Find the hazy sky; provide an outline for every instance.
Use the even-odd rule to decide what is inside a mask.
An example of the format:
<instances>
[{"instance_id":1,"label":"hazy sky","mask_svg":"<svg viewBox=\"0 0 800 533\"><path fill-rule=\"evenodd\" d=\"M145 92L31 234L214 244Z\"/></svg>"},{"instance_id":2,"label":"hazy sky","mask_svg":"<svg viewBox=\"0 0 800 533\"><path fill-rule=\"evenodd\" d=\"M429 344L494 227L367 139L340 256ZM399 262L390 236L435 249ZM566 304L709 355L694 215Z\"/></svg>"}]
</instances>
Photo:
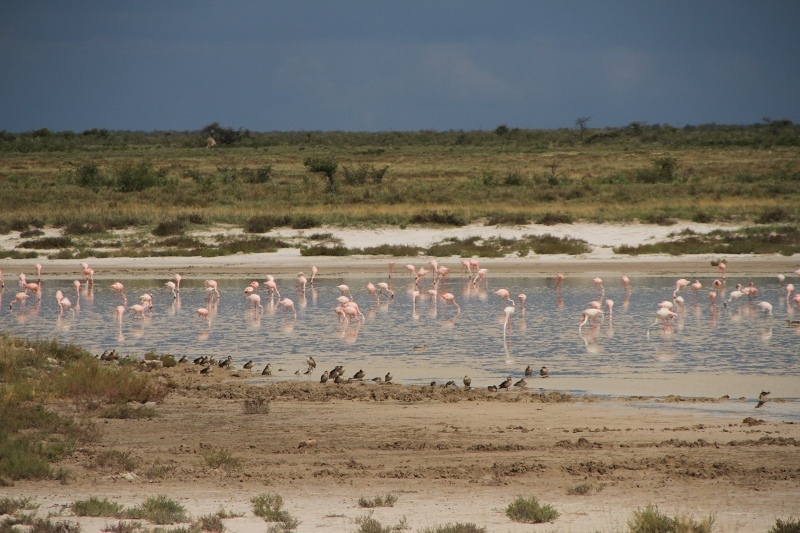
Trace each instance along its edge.
<instances>
[{"instance_id":1,"label":"hazy sky","mask_svg":"<svg viewBox=\"0 0 800 533\"><path fill-rule=\"evenodd\" d=\"M618 126L638 121L676 125L709 123L752 124L766 116L800 121L800 2L792 0L666 0L662 1L564 0L324 0L240 1L216 0L56 1L4 1L0 7L0 130L19 132L46 127L54 131L100 128L130 130L195 130L215 121L224 126L258 131L317 130L380 131L493 129L500 124L522 128L574 127L577 117L591 116L590 127Z\"/></svg>"}]
</instances>

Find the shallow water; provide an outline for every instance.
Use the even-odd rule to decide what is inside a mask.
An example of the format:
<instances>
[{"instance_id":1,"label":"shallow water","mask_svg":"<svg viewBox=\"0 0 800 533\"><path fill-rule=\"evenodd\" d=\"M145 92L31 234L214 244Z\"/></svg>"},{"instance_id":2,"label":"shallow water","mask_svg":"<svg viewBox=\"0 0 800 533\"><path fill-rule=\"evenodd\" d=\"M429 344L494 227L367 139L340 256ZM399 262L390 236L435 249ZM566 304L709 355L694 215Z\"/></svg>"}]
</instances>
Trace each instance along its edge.
<instances>
[{"instance_id":1,"label":"shallow water","mask_svg":"<svg viewBox=\"0 0 800 533\"><path fill-rule=\"evenodd\" d=\"M218 279L221 298L210 314L210 323L198 318L194 309L207 305L203 280L184 280L179 298L175 301L162 280L124 279L129 307L145 292L154 293L154 311L144 319L134 318L129 310L119 326L113 312L123 299L106 283L98 282L91 290L83 286L78 300L71 279L46 280L40 304L33 298L9 311L16 289L9 284L2 296L1 330L30 338L56 338L81 345L95 353L114 348L120 353L140 356L149 351L194 357L201 355L232 356L237 368L252 358L256 380L267 361L272 363L277 377L317 380L321 371L343 363L349 376L362 367L369 378L392 371L395 382L417 384L455 380L460 386L463 375L471 375L475 387L498 383L508 376L519 379L528 364L536 370L528 386L599 395L669 395L747 398L742 404L751 411L759 391L772 389L772 396L790 399L785 404L771 403L757 413L781 413L781 417L800 418L800 328L787 325L786 319L797 320L800 310L787 304L784 286L774 278L738 279L745 285L751 281L759 288L758 300L740 298L723 307L721 296L713 307L707 297L712 279L701 279L705 287L696 295L687 287L680 292L686 302L672 328L653 325L658 302L672 299L675 278L650 277L633 280L633 290L627 293L618 280L607 282L603 299L614 299L613 314L606 313L603 323L579 325L582 311L601 295L590 279L568 279L559 291L553 290L554 280L504 277L474 287L463 279L446 283L462 310L441 300L431 302L425 293L430 283L420 286L422 294L414 307L410 292L414 287L407 277L394 281L395 299L381 298L380 304L364 290L367 278L323 279L304 294L294 289L294 279L278 279L278 286L297 306L297 317L270 302L264 290L260 289L264 312L248 311L243 291L251 279ZM361 325L341 326L333 310L341 283L348 283L367 320ZM519 292L528 295L524 309L518 304L504 329L506 303L492 293L499 288L507 288L515 300ZM60 289L72 300L77 312L60 315L54 293ZM757 300L772 302L774 317L766 316L753 306ZM316 358L319 370L310 375L302 375L307 355ZM538 377L538 369L545 364L551 376L545 380ZM737 280L728 280L726 294L734 289Z\"/></svg>"}]
</instances>

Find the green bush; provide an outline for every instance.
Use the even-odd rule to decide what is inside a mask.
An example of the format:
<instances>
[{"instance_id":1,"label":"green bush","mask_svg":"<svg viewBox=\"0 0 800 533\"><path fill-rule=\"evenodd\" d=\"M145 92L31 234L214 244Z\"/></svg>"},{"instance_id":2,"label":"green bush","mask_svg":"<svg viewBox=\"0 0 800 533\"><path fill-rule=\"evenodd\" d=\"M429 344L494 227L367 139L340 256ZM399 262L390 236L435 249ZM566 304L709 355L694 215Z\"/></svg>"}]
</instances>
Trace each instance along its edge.
<instances>
[{"instance_id":1,"label":"green bush","mask_svg":"<svg viewBox=\"0 0 800 533\"><path fill-rule=\"evenodd\" d=\"M683 516L669 517L658 510L657 506L647 505L645 509L638 509L633 513L633 517L628 521L628 525L630 533L711 533L716 518L712 515L696 523L692 516Z\"/></svg>"},{"instance_id":2,"label":"green bush","mask_svg":"<svg viewBox=\"0 0 800 533\"><path fill-rule=\"evenodd\" d=\"M456 523L452 524L448 523L448 524L426 527L418 531L418 533L486 533L486 527L479 527L473 523Z\"/></svg>"},{"instance_id":3,"label":"green bush","mask_svg":"<svg viewBox=\"0 0 800 533\"><path fill-rule=\"evenodd\" d=\"M329 193L336 193L336 186L335 175L338 169L339 161L334 155L329 155L327 156L315 156L309 157L304 160L304 164L309 172L323 174L326 178L328 182L327 189Z\"/></svg>"},{"instance_id":4,"label":"green bush","mask_svg":"<svg viewBox=\"0 0 800 533\"><path fill-rule=\"evenodd\" d=\"M391 493L384 496L377 496L371 499L367 499L362 496L358 502L359 507L365 508L386 507L393 507L397 500L397 496Z\"/></svg>"},{"instance_id":5,"label":"green bush","mask_svg":"<svg viewBox=\"0 0 800 533\"><path fill-rule=\"evenodd\" d=\"M86 162L75 167L71 173L71 177L74 183L81 187L87 188L92 190L98 192L100 188L107 185L107 180L100 168L95 162Z\"/></svg>"},{"instance_id":6,"label":"green bush","mask_svg":"<svg viewBox=\"0 0 800 533\"><path fill-rule=\"evenodd\" d=\"M166 175L164 171L156 171L152 163L145 161L138 162L140 163L128 162L122 163L116 166L113 171L113 180L118 191L124 193L139 192L163 184L165 180Z\"/></svg>"},{"instance_id":7,"label":"green bush","mask_svg":"<svg viewBox=\"0 0 800 533\"><path fill-rule=\"evenodd\" d=\"M640 183L671 183L677 179L678 162L676 158L665 157L652 160L652 168L645 168L637 170L635 174L636 181Z\"/></svg>"},{"instance_id":8,"label":"green bush","mask_svg":"<svg viewBox=\"0 0 800 533\"><path fill-rule=\"evenodd\" d=\"M252 217L245 222L244 227L244 232L249 233L266 233L277 227L289 226L291 223L291 217L287 216L267 215L261 215Z\"/></svg>"},{"instance_id":9,"label":"green bush","mask_svg":"<svg viewBox=\"0 0 800 533\"><path fill-rule=\"evenodd\" d=\"M71 238L67 237L44 237L40 238L23 241L16 246L20 248L33 249L56 249L67 248L73 246L73 242Z\"/></svg>"},{"instance_id":10,"label":"green bush","mask_svg":"<svg viewBox=\"0 0 800 533\"><path fill-rule=\"evenodd\" d=\"M113 502L105 498L101 499L93 496L88 499L75 501L70 506L71 511L77 516L98 517L113 517L118 518L123 516L123 507L120 503Z\"/></svg>"},{"instance_id":11,"label":"green bush","mask_svg":"<svg viewBox=\"0 0 800 533\"><path fill-rule=\"evenodd\" d=\"M166 525L188 521L188 516L185 508L177 502L163 495L158 496L151 497L146 500L140 505L130 509L126 512L127 518L136 519L144 519L159 525Z\"/></svg>"},{"instance_id":12,"label":"green bush","mask_svg":"<svg viewBox=\"0 0 800 533\"><path fill-rule=\"evenodd\" d=\"M170 221L164 221L159 223L152 231L152 235L161 237L168 236L175 236L182 235L185 230L185 223L180 220L174 220Z\"/></svg>"},{"instance_id":13,"label":"green bush","mask_svg":"<svg viewBox=\"0 0 800 533\"><path fill-rule=\"evenodd\" d=\"M528 498L524 498L520 496L506 507L506 515L513 521L529 523L541 523L553 521L560 515L550 504L541 505L534 496Z\"/></svg>"}]
</instances>

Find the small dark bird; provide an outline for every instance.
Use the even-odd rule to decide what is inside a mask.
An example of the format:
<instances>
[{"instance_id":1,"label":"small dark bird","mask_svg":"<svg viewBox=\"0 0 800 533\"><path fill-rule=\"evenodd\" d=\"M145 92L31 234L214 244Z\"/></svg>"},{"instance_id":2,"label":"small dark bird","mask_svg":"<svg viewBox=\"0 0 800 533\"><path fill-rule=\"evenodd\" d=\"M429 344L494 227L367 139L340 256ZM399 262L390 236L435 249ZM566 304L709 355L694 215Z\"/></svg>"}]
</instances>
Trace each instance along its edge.
<instances>
[{"instance_id":1,"label":"small dark bird","mask_svg":"<svg viewBox=\"0 0 800 533\"><path fill-rule=\"evenodd\" d=\"M272 367L271 363L267 363L267 364L263 370L262 373L262 375L268 376L272 375Z\"/></svg>"},{"instance_id":2,"label":"small dark bird","mask_svg":"<svg viewBox=\"0 0 800 533\"><path fill-rule=\"evenodd\" d=\"M548 377L548 370L546 366L543 366L540 370L540 376L544 378L547 377Z\"/></svg>"},{"instance_id":3,"label":"small dark bird","mask_svg":"<svg viewBox=\"0 0 800 533\"><path fill-rule=\"evenodd\" d=\"M320 379L320 382L324 384L325 383L328 381L330 373L326 370L322 375Z\"/></svg>"},{"instance_id":4,"label":"small dark bird","mask_svg":"<svg viewBox=\"0 0 800 533\"><path fill-rule=\"evenodd\" d=\"M445 387L456 387L456 385L455 381L451 380L445 384Z\"/></svg>"},{"instance_id":5,"label":"small dark bird","mask_svg":"<svg viewBox=\"0 0 800 533\"><path fill-rule=\"evenodd\" d=\"M533 373L533 368L529 365L528 365L525 370L525 375L526 377L530 377Z\"/></svg>"},{"instance_id":6,"label":"small dark bird","mask_svg":"<svg viewBox=\"0 0 800 533\"><path fill-rule=\"evenodd\" d=\"M252 373L252 369L254 365L254 361L250 360L248 362L243 365L243 369L247 370Z\"/></svg>"},{"instance_id":7,"label":"small dark bird","mask_svg":"<svg viewBox=\"0 0 800 533\"><path fill-rule=\"evenodd\" d=\"M213 368L209 365L210 366L206 366L201 369L200 374L205 375L207 375L211 373L211 369Z\"/></svg>"},{"instance_id":8,"label":"small dark bird","mask_svg":"<svg viewBox=\"0 0 800 533\"><path fill-rule=\"evenodd\" d=\"M800 326L800 320L787 320L787 325L796 326Z\"/></svg>"},{"instance_id":9,"label":"small dark bird","mask_svg":"<svg viewBox=\"0 0 800 533\"><path fill-rule=\"evenodd\" d=\"M229 355L227 358L219 362L218 364L220 368L227 368L231 366L232 362L232 356Z\"/></svg>"},{"instance_id":10,"label":"small dark bird","mask_svg":"<svg viewBox=\"0 0 800 533\"><path fill-rule=\"evenodd\" d=\"M463 383L466 388L469 389L471 385L471 379L470 377L465 375L463 379Z\"/></svg>"},{"instance_id":11,"label":"small dark bird","mask_svg":"<svg viewBox=\"0 0 800 533\"><path fill-rule=\"evenodd\" d=\"M381 383L383 380L379 375L378 377L372 378L372 381L377 383Z\"/></svg>"},{"instance_id":12,"label":"small dark bird","mask_svg":"<svg viewBox=\"0 0 800 533\"><path fill-rule=\"evenodd\" d=\"M296 370L294 374L296 375L300 375L301 371L300 370Z\"/></svg>"},{"instance_id":13,"label":"small dark bird","mask_svg":"<svg viewBox=\"0 0 800 533\"><path fill-rule=\"evenodd\" d=\"M310 367L305 371L302 373L305 374L307 374L305 375L312 373L313 369Z\"/></svg>"},{"instance_id":14,"label":"small dark bird","mask_svg":"<svg viewBox=\"0 0 800 533\"><path fill-rule=\"evenodd\" d=\"M763 399L765 400L760 400L755 407L756 408L760 408L769 400Z\"/></svg>"},{"instance_id":15,"label":"small dark bird","mask_svg":"<svg viewBox=\"0 0 800 533\"><path fill-rule=\"evenodd\" d=\"M119 360L119 356L115 349L111 349L113 350L109 353L108 360L115 360L115 361Z\"/></svg>"},{"instance_id":16,"label":"small dark bird","mask_svg":"<svg viewBox=\"0 0 800 533\"><path fill-rule=\"evenodd\" d=\"M387 372L386 376L384 377L384 381L385 383L389 383L392 381L393 377L391 373L392 372Z\"/></svg>"},{"instance_id":17,"label":"small dark bird","mask_svg":"<svg viewBox=\"0 0 800 533\"><path fill-rule=\"evenodd\" d=\"M187 363L188 361L188 357L185 355L183 355L178 361L178 363Z\"/></svg>"},{"instance_id":18,"label":"small dark bird","mask_svg":"<svg viewBox=\"0 0 800 533\"><path fill-rule=\"evenodd\" d=\"M203 364L205 358L203 357L205 356L200 356L196 358L193 361L194 364L197 365Z\"/></svg>"},{"instance_id":19,"label":"small dark bird","mask_svg":"<svg viewBox=\"0 0 800 533\"><path fill-rule=\"evenodd\" d=\"M436 381L434 380L435 381L431 381L430 386L431 387L435 387L436 385Z\"/></svg>"},{"instance_id":20,"label":"small dark bird","mask_svg":"<svg viewBox=\"0 0 800 533\"><path fill-rule=\"evenodd\" d=\"M360 380L362 380L365 375L365 373L364 371L360 369L359 371L354 374L353 379Z\"/></svg>"},{"instance_id":21,"label":"small dark bird","mask_svg":"<svg viewBox=\"0 0 800 533\"><path fill-rule=\"evenodd\" d=\"M109 352L106 349L99 357L100 360L103 361L107 361Z\"/></svg>"},{"instance_id":22,"label":"small dark bird","mask_svg":"<svg viewBox=\"0 0 800 533\"><path fill-rule=\"evenodd\" d=\"M417 345L413 346L413 349L418 351L422 351L427 350L428 347L427 344L423 344L421 345Z\"/></svg>"},{"instance_id":23,"label":"small dark bird","mask_svg":"<svg viewBox=\"0 0 800 533\"><path fill-rule=\"evenodd\" d=\"M491 392L497 392L498 389L496 385L489 385L488 387L488 391Z\"/></svg>"},{"instance_id":24,"label":"small dark bird","mask_svg":"<svg viewBox=\"0 0 800 533\"><path fill-rule=\"evenodd\" d=\"M505 389L507 390L511 387L512 383L512 379L513 378L509 377L499 385L499 389Z\"/></svg>"},{"instance_id":25,"label":"small dark bird","mask_svg":"<svg viewBox=\"0 0 800 533\"><path fill-rule=\"evenodd\" d=\"M522 379L521 379L515 383L514 382L514 387L524 388L527 386L527 382L524 378Z\"/></svg>"},{"instance_id":26,"label":"small dark bird","mask_svg":"<svg viewBox=\"0 0 800 533\"><path fill-rule=\"evenodd\" d=\"M759 400L763 400L772 392L770 391L763 391L763 389L759 396Z\"/></svg>"}]
</instances>

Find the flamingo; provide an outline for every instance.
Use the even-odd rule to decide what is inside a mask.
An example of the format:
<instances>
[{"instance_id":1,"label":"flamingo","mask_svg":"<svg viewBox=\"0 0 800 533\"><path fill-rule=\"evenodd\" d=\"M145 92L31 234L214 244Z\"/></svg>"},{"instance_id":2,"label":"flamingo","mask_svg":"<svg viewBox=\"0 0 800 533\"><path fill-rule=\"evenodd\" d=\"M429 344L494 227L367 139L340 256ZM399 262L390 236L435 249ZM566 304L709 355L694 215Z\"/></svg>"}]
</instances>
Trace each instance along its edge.
<instances>
[{"instance_id":1,"label":"flamingo","mask_svg":"<svg viewBox=\"0 0 800 533\"><path fill-rule=\"evenodd\" d=\"M368 282L366 286L366 290L372 295L376 297L377 301L377 303L380 303L380 297L377 292L376 286L372 283Z\"/></svg>"},{"instance_id":2,"label":"flamingo","mask_svg":"<svg viewBox=\"0 0 800 533\"><path fill-rule=\"evenodd\" d=\"M468 272L467 273L468 275L471 279L472 275L472 269L470 261L466 259L461 260L461 265L460 273Z\"/></svg>"},{"instance_id":3,"label":"flamingo","mask_svg":"<svg viewBox=\"0 0 800 533\"><path fill-rule=\"evenodd\" d=\"M278 290L277 285L272 276L268 276L268 279L264 283L264 284L268 291L268 295L272 298L273 294L277 294L277 298L281 298L280 292Z\"/></svg>"},{"instance_id":4,"label":"flamingo","mask_svg":"<svg viewBox=\"0 0 800 533\"><path fill-rule=\"evenodd\" d=\"M676 287L675 292L678 292L683 288L689 285L690 282L686 279L682 278L676 281Z\"/></svg>"},{"instance_id":5,"label":"flamingo","mask_svg":"<svg viewBox=\"0 0 800 533\"><path fill-rule=\"evenodd\" d=\"M586 309L582 312L582 316L583 320L579 326L579 332L583 326L591 319L593 323L597 316L601 316L604 321L604 314L602 310L595 308L591 307Z\"/></svg>"},{"instance_id":6,"label":"flamingo","mask_svg":"<svg viewBox=\"0 0 800 533\"><path fill-rule=\"evenodd\" d=\"M78 300L80 297L80 293L81 281L79 280L74 280L73 283L74 287L75 287L76 293Z\"/></svg>"},{"instance_id":7,"label":"flamingo","mask_svg":"<svg viewBox=\"0 0 800 533\"><path fill-rule=\"evenodd\" d=\"M318 272L318 268L316 266L312 266L311 269L312 275L309 281L309 283L313 285L314 283L314 281Z\"/></svg>"},{"instance_id":8,"label":"flamingo","mask_svg":"<svg viewBox=\"0 0 800 533\"><path fill-rule=\"evenodd\" d=\"M556 290L558 290L564 278L563 274L562 273L558 273L556 276L556 284L554 288Z\"/></svg>"},{"instance_id":9,"label":"flamingo","mask_svg":"<svg viewBox=\"0 0 800 533\"><path fill-rule=\"evenodd\" d=\"M410 273L411 275L416 277L416 267L412 264L406 264L405 267Z\"/></svg>"},{"instance_id":10,"label":"flamingo","mask_svg":"<svg viewBox=\"0 0 800 533\"><path fill-rule=\"evenodd\" d=\"M36 263L35 267L37 272L37 280L40 285L41 283L41 275L42 267L41 263Z\"/></svg>"},{"instance_id":11,"label":"flamingo","mask_svg":"<svg viewBox=\"0 0 800 533\"><path fill-rule=\"evenodd\" d=\"M614 301L610 299L606 299L605 304L608 310L609 320L609 327L611 327L612 320L613 316L613 311Z\"/></svg>"},{"instance_id":12,"label":"flamingo","mask_svg":"<svg viewBox=\"0 0 800 533\"><path fill-rule=\"evenodd\" d=\"M83 281L93 285L94 281L93 277L94 275L94 270L89 267L88 263L84 262L81 264L83 276Z\"/></svg>"},{"instance_id":13,"label":"flamingo","mask_svg":"<svg viewBox=\"0 0 800 533\"><path fill-rule=\"evenodd\" d=\"M656 319L652 325L648 326L648 329L654 326L661 321L664 325L667 320L671 320L678 315L669 309L665 307L660 307L656 312Z\"/></svg>"},{"instance_id":14,"label":"flamingo","mask_svg":"<svg viewBox=\"0 0 800 533\"><path fill-rule=\"evenodd\" d=\"M174 280L176 287L176 292L180 292L180 285L182 277L181 275L176 273L175 275L174 273Z\"/></svg>"},{"instance_id":15,"label":"flamingo","mask_svg":"<svg viewBox=\"0 0 800 533\"><path fill-rule=\"evenodd\" d=\"M455 300L454 295L451 293L447 292L440 295L442 299L446 302L447 302L451 303L457 307L458 311L459 314L461 311L460 307Z\"/></svg>"},{"instance_id":16,"label":"flamingo","mask_svg":"<svg viewBox=\"0 0 800 533\"><path fill-rule=\"evenodd\" d=\"M284 298L278 302L282 307L284 309L290 310L293 312L295 320L297 318L297 314L294 303L291 299L287 298Z\"/></svg>"},{"instance_id":17,"label":"flamingo","mask_svg":"<svg viewBox=\"0 0 800 533\"><path fill-rule=\"evenodd\" d=\"M768 315L773 316L772 307L773 307L771 303L764 301L763 301L756 304L756 307L763 312L764 312L765 316Z\"/></svg>"},{"instance_id":18,"label":"flamingo","mask_svg":"<svg viewBox=\"0 0 800 533\"><path fill-rule=\"evenodd\" d=\"M726 278L726 264L723 262L719 262L718 264L718 268L722 275L722 279L725 280Z\"/></svg>"},{"instance_id":19,"label":"flamingo","mask_svg":"<svg viewBox=\"0 0 800 533\"><path fill-rule=\"evenodd\" d=\"M145 318L145 311L146 309L144 305L139 304L135 304L129 307L133 314L133 318L136 318L137 316L141 316L141 318Z\"/></svg>"},{"instance_id":20,"label":"flamingo","mask_svg":"<svg viewBox=\"0 0 800 533\"><path fill-rule=\"evenodd\" d=\"M207 289L211 289L211 292L214 292L218 299L220 298L220 294L218 290L218 284L216 280L205 280L205 285Z\"/></svg>"},{"instance_id":21,"label":"flamingo","mask_svg":"<svg viewBox=\"0 0 800 533\"><path fill-rule=\"evenodd\" d=\"M359 312L357 308L352 306L345 306L341 308L347 321L348 326L354 317L360 325L361 321L359 317Z\"/></svg>"},{"instance_id":22,"label":"flamingo","mask_svg":"<svg viewBox=\"0 0 800 533\"><path fill-rule=\"evenodd\" d=\"M742 291L738 290L734 290L729 294L729 298L723 303L724 307L727 307L727 303L731 301L739 298L743 296L744 294Z\"/></svg>"},{"instance_id":23,"label":"flamingo","mask_svg":"<svg viewBox=\"0 0 800 533\"><path fill-rule=\"evenodd\" d=\"M630 281L627 275L623 274L621 279L624 287L627 290L631 290L630 283Z\"/></svg>"},{"instance_id":24,"label":"flamingo","mask_svg":"<svg viewBox=\"0 0 800 533\"><path fill-rule=\"evenodd\" d=\"M305 277L303 272L299 272L297 276L296 284L296 288L301 288L304 293L306 292L306 286L308 282L307 278Z\"/></svg>"},{"instance_id":25,"label":"flamingo","mask_svg":"<svg viewBox=\"0 0 800 533\"><path fill-rule=\"evenodd\" d=\"M73 318L75 315L75 311L72 307L72 302L66 297L62 297L58 300L58 304L60 309L59 316L62 314L64 309L68 309L72 312Z\"/></svg>"},{"instance_id":26,"label":"flamingo","mask_svg":"<svg viewBox=\"0 0 800 533\"><path fill-rule=\"evenodd\" d=\"M121 326L123 317L125 313L125 307L122 305L118 305L120 306L117 306L114 313L117 321L120 326Z\"/></svg>"},{"instance_id":27,"label":"flamingo","mask_svg":"<svg viewBox=\"0 0 800 533\"><path fill-rule=\"evenodd\" d=\"M494 290L494 294L500 297L501 297L501 301L508 300L511 305L514 306L516 305L510 297L510 294L508 290L503 288L502 288L495 291Z\"/></svg>"},{"instance_id":28,"label":"flamingo","mask_svg":"<svg viewBox=\"0 0 800 533\"><path fill-rule=\"evenodd\" d=\"M37 297L37 298L41 299L42 295L41 292L41 288L39 284L38 283L30 282L31 283L25 282L23 286L25 290L25 291L30 290L35 293L36 293Z\"/></svg>"},{"instance_id":29,"label":"flamingo","mask_svg":"<svg viewBox=\"0 0 800 533\"><path fill-rule=\"evenodd\" d=\"M791 295L794 290L795 290L795 286L793 284L789 283L790 284L787 284L785 289L786 289L787 294L786 296L787 302L791 297Z\"/></svg>"},{"instance_id":30,"label":"flamingo","mask_svg":"<svg viewBox=\"0 0 800 533\"><path fill-rule=\"evenodd\" d=\"M120 282L114 282L111 286L111 288L115 290L118 294L122 296L125 302L127 302L127 297L125 294L124 289L124 285Z\"/></svg>"},{"instance_id":31,"label":"flamingo","mask_svg":"<svg viewBox=\"0 0 800 533\"><path fill-rule=\"evenodd\" d=\"M153 300L153 296L149 293L145 293L140 296L140 300L141 304L146 308L144 309L152 309L153 305L152 300Z\"/></svg>"},{"instance_id":32,"label":"flamingo","mask_svg":"<svg viewBox=\"0 0 800 533\"><path fill-rule=\"evenodd\" d=\"M708 295L712 306L715 304L715 300L717 296L717 293L714 291L710 291Z\"/></svg>"},{"instance_id":33,"label":"flamingo","mask_svg":"<svg viewBox=\"0 0 800 533\"><path fill-rule=\"evenodd\" d=\"M256 294L250 294L246 296L247 303L248 301L248 306L251 306L255 309L263 310L263 307L260 302L260 295Z\"/></svg>"},{"instance_id":34,"label":"flamingo","mask_svg":"<svg viewBox=\"0 0 800 533\"><path fill-rule=\"evenodd\" d=\"M336 288L340 290L343 296L346 292L352 299L352 295L349 286L345 284L341 284L343 285L338 285Z\"/></svg>"},{"instance_id":35,"label":"flamingo","mask_svg":"<svg viewBox=\"0 0 800 533\"><path fill-rule=\"evenodd\" d=\"M9 309L13 309L15 303L19 303L21 305L29 298L32 296L26 292L18 292L14 297L14 298L8 306Z\"/></svg>"},{"instance_id":36,"label":"flamingo","mask_svg":"<svg viewBox=\"0 0 800 533\"><path fill-rule=\"evenodd\" d=\"M481 268L477 270L473 281L473 285L477 285L488 274L488 269L484 268Z\"/></svg>"},{"instance_id":37,"label":"flamingo","mask_svg":"<svg viewBox=\"0 0 800 533\"><path fill-rule=\"evenodd\" d=\"M394 291L390 289L387 283L383 282L380 282L376 284L376 285L380 291L381 295L382 293L383 295L385 290L389 295L391 299L394 299Z\"/></svg>"},{"instance_id":38,"label":"flamingo","mask_svg":"<svg viewBox=\"0 0 800 533\"><path fill-rule=\"evenodd\" d=\"M698 280L695 281L695 282L691 284L691 288L694 292L696 298L697 296L702 287L702 283Z\"/></svg>"},{"instance_id":39,"label":"flamingo","mask_svg":"<svg viewBox=\"0 0 800 533\"><path fill-rule=\"evenodd\" d=\"M176 283L172 281L169 281L165 283L166 287L172 292L173 296L174 300L175 299L177 298Z\"/></svg>"},{"instance_id":40,"label":"flamingo","mask_svg":"<svg viewBox=\"0 0 800 533\"><path fill-rule=\"evenodd\" d=\"M3 279L2 270L0 270L0 290L4 290L5 286L4 280Z\"/></svg>"},{"instance_id":41,"label":"flamingo","mask_svg":"<svg viewBox=\"0 0 800 533\"><path fill-rule=\"evenodd\" d=\"M469 260L471 268L476 271L480 269L479 260L477 259L471 259Z\"/></svg>"},{"instance_id":42,"label":"flamingo","mask_svg":"<svg viewBox=\"0 0 800 533\"><path fill-rule=\"evenodd\" d=\"M515 307L513 306L508 306L504 308L505 319L503 329L504 327L504 340L505 342L506 333L510 317L515 311Z\"/></svg>"},{"instance_id":43,"label":"flamingo","mask_svg":"<svg viewBox=\"0 0 800 533\"><path fill-rule=\"evenodd\" d=\"M389 279L391 279L393 272L394 267L396 264L396 262L392 261L388 263L389 273Z\"/></svg>"},{"instance_id":44,"label":"flamingo","mask_svg":"<svg viewBox=\"0 0 800 533\"><path fill-rule=\"evenodd\" d=\"M604 293L603 281L600 277L596 277L592 279L592 280L595 285L601 293Z\"/></svg>"},{"instance_id":45,"label":"flamingo","mask_svg":"<svg viewBox=\"0 0 800 533\"><path fill-rule=\"evenodd\" d=\"M527 297L526 294L521 293L517 296L524 313L524 308Z\"/></svg>"},{"instance_id":46,"label":"flamingo","mask_svg":"<svg viewBox=\"0 0 800 533\"><path fill-rule=\"evenodd\" d=\"M353 309L355 310L357 314L361 316L362 321L365 321L365 317L361 311L357 303L353 301L349 301L343 306L345 310L349 309Z\"/></svg>"},{"instance_id":47,"label":"flamingo","mask_svg":"<svg viewBox=\"0 0 800 533\"><path fill-rule=\"evenodd\" d=\"M197 314L197 318L201 318L206 320L209 324L210 323L210 319L209 315L210 313L208 308L201 307L196 309L195 312Z\"/></svg>"}]
</instances>

